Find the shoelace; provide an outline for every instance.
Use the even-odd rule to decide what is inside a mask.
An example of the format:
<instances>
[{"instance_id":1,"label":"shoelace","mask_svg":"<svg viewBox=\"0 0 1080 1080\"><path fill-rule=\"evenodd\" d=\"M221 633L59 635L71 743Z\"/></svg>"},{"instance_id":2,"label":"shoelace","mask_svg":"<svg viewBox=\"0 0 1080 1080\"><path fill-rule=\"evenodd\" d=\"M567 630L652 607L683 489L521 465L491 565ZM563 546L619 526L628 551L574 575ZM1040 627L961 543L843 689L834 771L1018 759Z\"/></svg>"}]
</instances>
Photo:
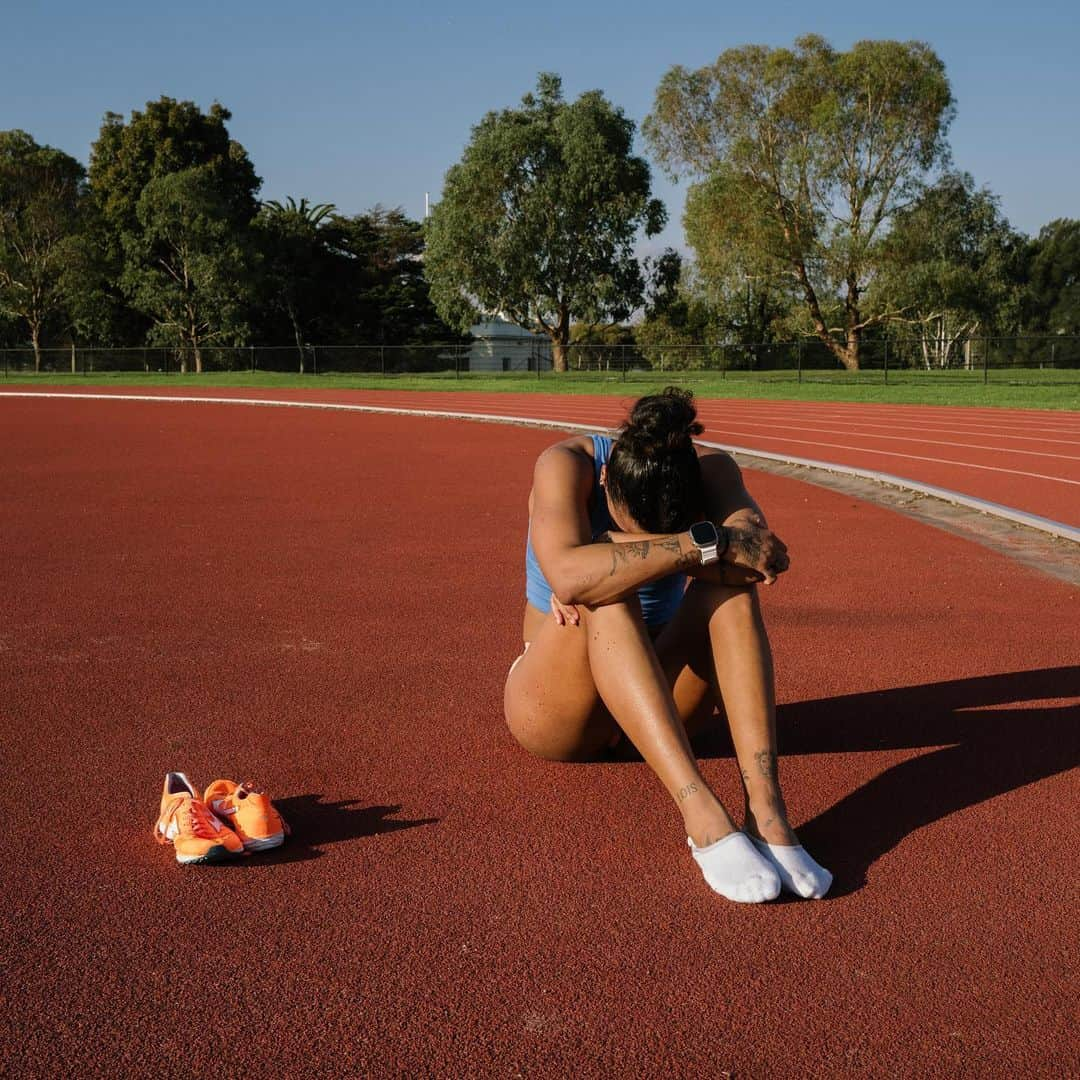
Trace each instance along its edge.
<instances>
[{"instance_id":1,"label":"shoelace","mask_svg":"<svg viewBox=\"0 0 1080 1080\"><path fill-rule=\"evenodd\" d=\"M214 839L219 834L219 828L215 824L216 819L210 810L202 802L188 798L187 807L183 823L194 836L204 839ZM180 795L171 800L155 825L155 837L159 843L164 844L170 842L166 836L168 823L180 809L187 797Z\"/></svg>"}]
</instances>

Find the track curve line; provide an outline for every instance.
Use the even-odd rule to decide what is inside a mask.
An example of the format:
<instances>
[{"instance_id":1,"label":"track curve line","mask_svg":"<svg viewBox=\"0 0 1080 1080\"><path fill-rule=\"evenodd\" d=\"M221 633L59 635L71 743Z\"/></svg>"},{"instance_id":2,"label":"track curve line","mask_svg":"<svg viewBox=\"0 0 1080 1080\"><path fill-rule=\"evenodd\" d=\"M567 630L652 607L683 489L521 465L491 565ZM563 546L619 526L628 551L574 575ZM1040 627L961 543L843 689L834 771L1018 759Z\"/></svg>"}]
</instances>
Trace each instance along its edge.
<instances>
[{"instance_id":1,"label":"track curve line","mask_svg":"<svg viewBox=\"0 0 1080 1080\"><path fill-rule=\"evenodd\" d=\"M0 397L69 399L171 403L244 405L308 409L465 420L579 432L599 430L597 425L509 414L497 414L282 399L207 396L203 395L101 394L78 392L0 391ZM995 517L1075 543L1080 544L1080 530L1070 525L1004 505L896 475L823 461L706 440L697 440L701 445L726 451L746 458L819 470L836 475L861 479L937 499ZM1049 478L1072 484L1076 481ZM610 432L615 428L601 429Z\"/></svg>"}]
</instances>

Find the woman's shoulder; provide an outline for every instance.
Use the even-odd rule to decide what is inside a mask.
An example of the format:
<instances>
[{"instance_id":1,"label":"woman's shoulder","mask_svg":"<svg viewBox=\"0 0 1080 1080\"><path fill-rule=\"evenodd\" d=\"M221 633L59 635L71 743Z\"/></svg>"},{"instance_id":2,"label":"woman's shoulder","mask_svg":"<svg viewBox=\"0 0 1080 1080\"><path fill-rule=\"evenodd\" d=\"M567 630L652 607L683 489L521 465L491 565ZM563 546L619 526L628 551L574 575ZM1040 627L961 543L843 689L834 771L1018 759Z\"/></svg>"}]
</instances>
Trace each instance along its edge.
<instances>
[{"instance_id":1,"label":"woman's shoulder","mask_svg":"<svg viewBox=\"0 0 1080 1080\"><path fill-rule=\"evenodd\" d=\"M574 435L548 447L537 458L534 474L534 482L554 483L559 488L569 480L573 487L583 490L591 487L595 466L595 454L593 438L588 435Z\"/></svg>"},{"instance_id":2,"label":"woman's shoulder","mask_svg":"<svg viewBox=\"0 0 1080 1080\"><path fill-rule=\"evenodd\" d=\"M568 455L577 459L592 462L595 456L595 444L592 436L583 434L571 436L546 448L539 456L538 463L548 458L565 459Z\"/></svg>"}]
</instances>

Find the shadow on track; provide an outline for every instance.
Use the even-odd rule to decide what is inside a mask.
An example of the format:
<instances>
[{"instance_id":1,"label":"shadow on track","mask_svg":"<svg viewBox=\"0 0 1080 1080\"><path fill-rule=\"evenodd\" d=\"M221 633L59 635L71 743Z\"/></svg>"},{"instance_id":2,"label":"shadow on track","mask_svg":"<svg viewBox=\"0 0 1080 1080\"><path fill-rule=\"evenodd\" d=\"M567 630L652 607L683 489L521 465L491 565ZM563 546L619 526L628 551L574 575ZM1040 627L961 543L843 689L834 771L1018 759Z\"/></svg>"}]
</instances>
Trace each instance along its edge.
<instances>
[{"instance_id":1,"label":"shadow on track","mask_svg":"<svg viewBox=\"0 0 1080 1080\"><path fill-rule=\"evenodd\" d=\"M1080 697L1080 667L1072 666L995 675L793 703L778 708L777 720L781 758L798 754L848 753L928 747L933 751L895 764L798 829L800 838L835 874L836 882L830 896L844 895L863 886L868 868L914 831L951 814L1023 786L1069 770L1080 763L1080 705L1004 708L1049 699ZM705 757L729 756L730 744L723 746L726 731L701 742L698 753Z\"/></svg>"},{"instance_id":2,"label":"shadow on track","mask_svg":"<svg viewBox=\"0 0 1080 1080\"><path fill-rule=\"evenodd\" d=\"M345 800L323 803L321 794L310 794L275 800L274 804L291 827L291 835L283 846L263 854L255 853L244 860L245 865L302 861L321 857L324 845L438 823L438 818L396 820L392 816L403 809L400 805L359 806L359 800Z\"/></svg>"}]
</instances>

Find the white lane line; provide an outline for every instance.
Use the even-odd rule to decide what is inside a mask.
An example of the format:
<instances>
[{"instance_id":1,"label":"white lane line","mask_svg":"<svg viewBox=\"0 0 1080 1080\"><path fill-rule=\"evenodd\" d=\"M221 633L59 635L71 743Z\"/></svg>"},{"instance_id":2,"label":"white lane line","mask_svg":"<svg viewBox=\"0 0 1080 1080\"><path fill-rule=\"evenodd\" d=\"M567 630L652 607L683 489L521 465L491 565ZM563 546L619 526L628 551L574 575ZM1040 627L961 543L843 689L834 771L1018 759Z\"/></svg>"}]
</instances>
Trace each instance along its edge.
<instances>
[{"instance_id":1,"label":"white lane line","mask_svg":"<svg viewBox=\"0 0 1080 1080\"><path fill-rule=\"evenodd\" d=\"M1020 454L1043 457L1066 461L1080 461L1080 456L1023 449L934 439L920 438L907 435L889 435L850 430L799 425L795 424L786 424L784 429L793 431L816 432L831 435L895 441L927 445L937 445L984 450L1013 455ZM738 422L746 426L765 428L764 437L782 437L784 436L771 434L770 429L775 432L775 425L754 422L743 417Z\"/></svg>"},{"instance_id":2,"label":"white lane line","mask_svg":"<svg viewBox=\"0 0 1080 1080\"><path fill-rule=\"evenodd\" d=\"M967 408L956 413L942 413L940 407L928 406L929 414L897 412L887 407L875 408L871 402L856 409L818 408L809 403L766 402L759 400L696 398L699 408L745 412L754 411L762 415L803 416L861 422L886 422L914 424L928 423L949 425L968 424L983 428L999 429L1003 426L1017 426L1024 431L1042 428L1072 434L1080 432L1080 416L1064 410L1042 410L1032 415L1018 414L1013 410L1003 410L999 413L985 416L971 415Z\"/></svg>"},{"instance_id":3,"label":"white lane line","mask_svg":"<svg viewBox=\"0 0 1080 1080\"><path fill-rule=\"evenodd\" d=\"M700 402L698 408L699 415L783 421L798 419L813 422L834 422L852 426L884 428L895 430L930 430L944 434L969 435L989 435L1038 441L1060 441L1080 445L1080 428L1064 427L1019 423L1015 424L955 422L935 416L919 420L907 417L897 418L891 422L884 422L843 414L814 412L809 410L766 410L755 408L718 408L712 403ZM1046 432L1074 437L1062 439L1049 438L1045 435L1029 434L1033 432ZM1006 431L1015 431L1019 434L1010 434Z\"/></svg>"},{"instance_id":4,"label":"white lane line","mask_svg":"<svg viewBox=\"0 0 1080 1080\"><path fill-rule=\"evenodd\" d=\"M75 393L24 392L0 390L0 397L33 398L178 403L236 404L440 418L501 422L524 426L578 431L591 429L591 425L572 422L557 423L545 418L401 408L326 402L312 402L256 398ZM1080 529L1014 508L982 500L953 491L885 473L783 454L702 440L703 445L746 456L822 469L830 472L860 477L925 494L1038 529L1080 544Z\"/></svg>"},{"instance_id":5,"label":"white lane line","mask_svg":"<svg viewBox=\"0 0 1080 1080\"><path fill-rule=\"evenodd\" d=\"M887 424L868 421L793 413L788 415L766 415L748 411L717 412L706 407L698 407L698 417L709 417L719 423L739 421L769 424L785 424L795 421L811 423L829 423L862 434L873 434L861 429L875 429L893 432L917 432L964 437L985 437L1034 443L1061 444L1071 447L1080 447L1080 431L1075 438L1050 437L1045 435L1015 434L999 430L981 430L961 428L954 425L911 424L899 423Z\"/></svg>"},{"instance_id":6,"label":"white lane line","mask_svg":"<svg viewBox=\"0 0 1080 1080\"><path fill-rule=\"evenodd\" d=\"M999 473L1016 475L1047 480L1071 485L1080 486L1080 480L1076 480L1036 473L946 459L881 450L875 450L864 447L820 441L773 436L767 441L783 443L796 443L808 445L843 449L861 453L871 454L913 461L921 461L944 464ZM756 437L754 433L734 430L728 433L738 435L748 435L752 438Z\"/></svg>"}]
</instances>

